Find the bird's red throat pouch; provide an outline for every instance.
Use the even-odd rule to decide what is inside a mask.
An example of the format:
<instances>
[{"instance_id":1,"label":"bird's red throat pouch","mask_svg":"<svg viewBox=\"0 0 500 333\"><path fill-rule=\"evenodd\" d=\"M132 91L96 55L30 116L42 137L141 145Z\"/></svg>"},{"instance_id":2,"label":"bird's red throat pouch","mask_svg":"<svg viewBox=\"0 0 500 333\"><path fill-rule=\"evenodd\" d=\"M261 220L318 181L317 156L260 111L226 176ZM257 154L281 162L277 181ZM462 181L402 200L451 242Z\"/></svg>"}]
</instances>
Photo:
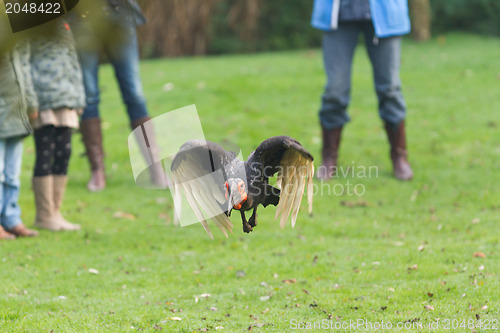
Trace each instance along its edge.
<instances>
[{"instance_id":1,"label":"bird's red throat pouch","mask_svg":"<svg viewBox=\"0 0 500 333\"><path fill-rule=\"evenodd\" d=\"M242 205L247 199L247 194L244 192L239 194L241 194L242 202L241 200L238 204L234 205L234 209L238 210L241 209Z\"/></svg>"}]
</instances>

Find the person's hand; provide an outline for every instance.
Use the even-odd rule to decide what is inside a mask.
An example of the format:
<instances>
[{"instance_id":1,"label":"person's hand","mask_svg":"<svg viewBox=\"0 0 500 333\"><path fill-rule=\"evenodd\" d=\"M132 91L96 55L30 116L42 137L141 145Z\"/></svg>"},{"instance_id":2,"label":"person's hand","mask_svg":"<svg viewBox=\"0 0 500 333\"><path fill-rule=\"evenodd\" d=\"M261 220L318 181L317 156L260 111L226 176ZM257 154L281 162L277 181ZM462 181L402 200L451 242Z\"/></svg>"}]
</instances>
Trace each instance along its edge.
<instances>
[{"instance_id":1,"label":"person's hand","mask_svg":"<svg viewBox=\"0 0 500 333\"><path fill-rule=\"evenodd\" d=\"M37 110L30 112L28 115L30 121L33 121L37 119L38 117L38 110Z\"/></svg>"}]
</instances>

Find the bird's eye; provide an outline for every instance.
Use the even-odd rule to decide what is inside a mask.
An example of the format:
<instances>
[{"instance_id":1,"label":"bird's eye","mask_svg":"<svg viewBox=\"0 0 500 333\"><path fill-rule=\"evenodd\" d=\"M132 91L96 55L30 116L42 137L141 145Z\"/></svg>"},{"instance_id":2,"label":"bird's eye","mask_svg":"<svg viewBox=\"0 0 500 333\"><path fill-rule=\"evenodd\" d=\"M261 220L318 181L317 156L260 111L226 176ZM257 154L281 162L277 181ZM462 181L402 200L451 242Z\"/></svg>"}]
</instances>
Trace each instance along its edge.
<instances>
[{"instance_id":1,"label":"bird's eye","mask_svg":"<svg viewBox=\"0 0 500 333\"><path fill-rule=\"evenodd\" d=\"M226 181L225 184L224 184L227 191L229 191L229 185Z\"/></svg>"},{"instance_id":2,"label":"bird's eye","mask_svg":"<svg viewBox=\"0 0 500 333\"><path fill-rule=\"evenodd\" d=\"M243 191L245 189L245 185L244 182L240 182L238 185L238 190Z\"/></svg>"}]
</instances>

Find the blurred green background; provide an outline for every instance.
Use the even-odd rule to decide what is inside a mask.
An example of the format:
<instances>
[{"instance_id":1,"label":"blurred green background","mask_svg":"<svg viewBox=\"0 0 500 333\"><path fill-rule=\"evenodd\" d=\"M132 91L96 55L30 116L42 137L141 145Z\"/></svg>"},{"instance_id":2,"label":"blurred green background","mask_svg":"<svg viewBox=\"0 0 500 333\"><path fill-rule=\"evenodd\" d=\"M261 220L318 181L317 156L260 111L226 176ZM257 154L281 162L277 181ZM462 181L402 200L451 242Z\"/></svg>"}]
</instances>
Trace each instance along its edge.
<instances>
[{"instance_id":1,"label":"blurred green background","mask_svg":"<svg viewBox=\"0 0 500 333\"><path fill-rule=\"evenodd\" d=\"M148 23L140 29L141 53L146 58L156 57L250 52L298 49L320 46L321 32L314 29L309 25L313 1L293 0L276 0L272 1L256 0L168 0L141 0L140 3L148 19ZM417 40L426 40L432 36L452 31L470 32L488 35L500 35L500 2L496 0L409 0L410 14L412 21L412 37Z\"/></svg>"}]
</instances>

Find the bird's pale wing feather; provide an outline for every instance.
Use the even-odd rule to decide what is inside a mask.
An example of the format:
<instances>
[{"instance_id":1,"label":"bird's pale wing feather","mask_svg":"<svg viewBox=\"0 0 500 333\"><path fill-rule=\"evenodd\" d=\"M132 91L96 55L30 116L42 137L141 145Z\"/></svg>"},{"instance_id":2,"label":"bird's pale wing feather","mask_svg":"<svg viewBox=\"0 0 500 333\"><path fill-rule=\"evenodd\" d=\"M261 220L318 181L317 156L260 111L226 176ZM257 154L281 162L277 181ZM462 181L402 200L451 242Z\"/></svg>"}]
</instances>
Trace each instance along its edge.
<instances>
[{"instance_id":1,"label":"bird's pale wing feather","mask_svg":"<svg viewBox=\"0 0 500 333\"><path fill-rule=\"evenodd\" d=\"M223 184L219 184L222 178L222 173L204 168L204 164L199 161L200 155L200 151L190 154L189 150L181 151L182 157L174 159L175 167L172 167L172 175L174 195L175 217L179 220L181 212L182 192L185 196L189 205L209 236L213 239L213 236L207 222L206 216L210 217L214 223L222 232L228 238L227 230L232 231L233 225L221 208L221 204L226 203L222 189ZM212 154L221 153L216 151L212 151Z\"/></svg>"},{"instance_id":2,"label":"bird's pale wing feather","mask_svg":"<svg viewBox=\"0 0 500 333\"><path fill-rule=\"evenodd\" d=\"M294 203L292 209L292 215L291 222L292 228L295 226L300 206L304 194L306 178L307 176L306 169L305 171L303 167L299 169L298 178L298 186L296 194L294 199Z\"/></svg>"},{"instance_id":3,"label":"bird's pale wing feather","mask_svg":"<svg viewBox=\"0 0 500 333\"><path fill-rule=\"evenodd\" d=\"M190 188L188 184L183 183L182 186L183 189L189 204L200 222L209 236L213 239L213 236L203 215L192 193Z\"/></svg>"},{"instance_id":4,"label":"bird's pale wing feather","mask_svg":"<svg viewBox=\"0 0 500 333\"><path fill-rule=\"evenodd\" d=\"M308 211L309 215L312 215L313 207L313 193L314 191L313 184L314 166L312 161L308 161L307 172L307 187L308 207Z\"/></svg>"},{"instance_id":5,"label":"bird's pale wing feather","mask_svg":"<svg viewBox=\"0 0 500 333\"><path fill-rule=\"evenodd\" d=\"M300 149L295 148L298 143L292 145L284 152L280 161L280 167L277 176L276 186L281 190L279 202L276 211L275 218L280 217L280 225L282 228L286 225L286 221L291 217L291 222L293 228L295 226L300 206L305 190L307 183L308 208L309 214L312 214L312 203L314 167L312 157L308 154L304 153L305 149L300 146Z\"/></svg>"}]
</instances>

